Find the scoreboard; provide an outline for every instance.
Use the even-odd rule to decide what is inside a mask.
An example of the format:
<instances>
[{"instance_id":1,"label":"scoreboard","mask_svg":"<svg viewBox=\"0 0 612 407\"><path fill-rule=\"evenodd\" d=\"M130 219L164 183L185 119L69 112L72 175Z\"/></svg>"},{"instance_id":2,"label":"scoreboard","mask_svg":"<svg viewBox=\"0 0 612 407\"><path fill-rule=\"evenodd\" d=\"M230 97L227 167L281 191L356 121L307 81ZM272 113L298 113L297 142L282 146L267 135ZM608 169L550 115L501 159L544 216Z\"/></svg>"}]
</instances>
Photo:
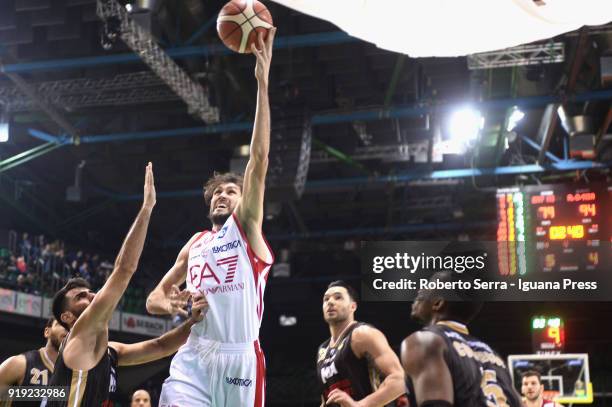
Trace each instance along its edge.
<instances>
[{"instance_id":1,"label":"scoreboard","mask_svg":"<svg viewBox=\"0 0 612 407\"><path fill-rule=\"evenodd\" d=\"M601 184L578 185L577 184L529 186L497 190L497 208L498 226L497 231L499 272L503 275L523 275L533 270L544 272L601 270L611 257L610 246L612 239L612 187Z\"/></svg>"},{"instance_id":2,"label":"scoreboard","mask_svg":"<svg viewBox=\"0 0 612 407\"><path fill-rule=\"evenodd\" d=\"M559 353L564 350L565 342L565 334L564 323L562 319L558 317L553 317L537 316L532 318L531 331L532 329L532 345L535 353L550 353L555 352Z\"/></svg>"}]
</instances>

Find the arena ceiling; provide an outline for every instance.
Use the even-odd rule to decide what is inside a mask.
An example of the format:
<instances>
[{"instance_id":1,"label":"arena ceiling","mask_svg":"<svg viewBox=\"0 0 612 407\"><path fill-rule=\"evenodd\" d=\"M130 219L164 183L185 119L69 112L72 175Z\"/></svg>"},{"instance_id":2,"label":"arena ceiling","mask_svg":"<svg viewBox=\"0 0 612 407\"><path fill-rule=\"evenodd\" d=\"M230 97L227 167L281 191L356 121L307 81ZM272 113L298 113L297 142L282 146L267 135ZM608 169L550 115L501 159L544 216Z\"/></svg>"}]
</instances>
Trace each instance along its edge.
<instances>
[{"instance_id":1,"label":"arena ceiling","mask_svg":"<svg viewBox=\"0 0 612 407\"><path fill-rule=\"evenodd\" d=\"M266 230L278 242L298 240L309 249L316 249L319 240L329 236L353 240L365 235L443 237L469 233L482 237L490 236L495 211L492 193L497 185L535 182L533 174L431 179L431 171L535 163L539 152L518 140L499 150L505 112L513 100L525 103L527 116L520 131L536 140L547 102L562 101L569 113L590 115L596 133L606 134L610 119L610 98L601 80L600 59L612 52L612 26L587 28L537 44L541 49L559 42L564 50L564 62L494 69L469 70L466 57L414 59L387 51L347 36L332 25L272 3L267 3L279 29L271 74L270 99L275 110L300 109L313 118L312 153L305 193L300 199L268 203ZM209 102L220 110L217 128L188 112L187 105L169 88L119 39L111 41L96 13L96 0L8 0L0 2L0 40L4 75L0 75L0 97L8 107L11 127L10 142L0 145L1 160L52 141L49 146L34 152L30 161L0 172L2 227L35 230L76 240L87 236L95 243L119 242L137 207L146 161L153 161L160 199L151 234L158 247L173 247L205 223L205 211L198 190L212 172L229 170L231 160L250 139L248 128L254 113L256 86L253 76L254 57L230 53L221 46L213 26L223 1L137 1L134 5L150 5L154 11L136 16L185 72L207 92ZM448 156L441 162L428 161L427 141L452 107L468 101L482 101L488 125L478 154ZM75 183L76 168L82 163L82 202L66 201L66 189ZM562 157L564 130L558 125L549 146L551 152ZM46 108L15 86L16 80L35 92ZM544 179L553 182L568 174L553 171ZM452 36L441 27L439 35Z\"/></svg>"}]
</instances>

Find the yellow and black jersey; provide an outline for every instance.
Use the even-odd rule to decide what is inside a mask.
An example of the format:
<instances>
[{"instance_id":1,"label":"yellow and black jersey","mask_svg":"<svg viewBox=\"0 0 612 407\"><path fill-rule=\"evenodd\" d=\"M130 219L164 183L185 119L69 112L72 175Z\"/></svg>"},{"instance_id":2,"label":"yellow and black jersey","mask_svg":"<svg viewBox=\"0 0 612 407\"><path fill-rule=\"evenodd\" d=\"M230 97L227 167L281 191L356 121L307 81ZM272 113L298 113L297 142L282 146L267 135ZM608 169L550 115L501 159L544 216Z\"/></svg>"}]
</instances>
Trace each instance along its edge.
<instances>
[{"instance_id":1,"label":"yellow and black jersey","mask_svg":"<svg viewBox=\"0 0 612 407\"><path fill-rule=\"evenodd\" d=\"M21 386L47 386L51 378L53 371L53 364L46 354L43 348L29 351L22 354L26 360L26 365L23 381L17 385ZM40 401L20 401L17 403L13 403L9 401L0 402L0 406L5 407L13 406L24 407L40 407Z\"/></svg>"},{"instance_id":2,"label":"yellow and black jersey","mask_svg":"<svg viewBox=\"0 0 612 407\"><path fill-rule=\"evenodd\" d=\"M514 389L509 372L500 356L485 343L477 338L470 335L465 325L451 321L441 321L436 324L424 328L423 330L431 332L443 338L447 346L444 357L453 381L454 407L485 407L493 405L500 407L521 407L521 401Z\"/></svg>"},{"instance_id":3,"label":"yellow and black jersey","mask_svg":"<svg viewBox=\"0 0 612 407\"><path fill-rule=\"evenodd\" d=\"M369 361L365 358L358 358L352 350L351 345L352 332L357 328L366 324L362 323L355 323L347 329L337 341L335 346L329 346L331 338L326 341L318 347L317 368L317 374L318 382L321 388L321 395L325 400L332 390L337 388L346 392L355 400L360 400L375 391L381 382L380 377ZM329 407L338 407L334 404Z\"/></svg>"},{"instance_id":4,"label":"yellow and black jersey","mask_svg":"<svg viewBox=\"0 0 612 407\"><path fill-rule=\"evenodd\" d=\"M113 348L108 347L106 352L96 366L89 370L72 370L66 366L61 351L55 365L55 370L50 381L50 385L55 386L65 386L69 387L68 401L45 401L40 406L51 407L88 407L92 406L113 407L117 388L117 353Z\"/></svg>"}]
</instances>

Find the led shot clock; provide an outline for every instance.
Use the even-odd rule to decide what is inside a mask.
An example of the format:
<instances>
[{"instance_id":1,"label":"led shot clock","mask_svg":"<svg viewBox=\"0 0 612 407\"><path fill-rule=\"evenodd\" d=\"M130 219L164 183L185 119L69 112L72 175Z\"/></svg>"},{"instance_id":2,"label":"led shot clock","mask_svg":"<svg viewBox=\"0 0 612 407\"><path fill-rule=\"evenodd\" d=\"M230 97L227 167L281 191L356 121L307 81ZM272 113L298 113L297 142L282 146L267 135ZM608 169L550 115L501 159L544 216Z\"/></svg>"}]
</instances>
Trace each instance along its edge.
<instances>
[{"instance_id":1,"label":"led shot clock","mask_svg":"<svg viewBox=\"0 0 612 407\"><path fill-rule=\"evenodd\" d=\"M532 342L534 353L560 353L563 351L565 344L565 334L564 323L562 319L558 317L537 316L532 318L531 331L532 329Z\"/></svg>"}]
</instances>

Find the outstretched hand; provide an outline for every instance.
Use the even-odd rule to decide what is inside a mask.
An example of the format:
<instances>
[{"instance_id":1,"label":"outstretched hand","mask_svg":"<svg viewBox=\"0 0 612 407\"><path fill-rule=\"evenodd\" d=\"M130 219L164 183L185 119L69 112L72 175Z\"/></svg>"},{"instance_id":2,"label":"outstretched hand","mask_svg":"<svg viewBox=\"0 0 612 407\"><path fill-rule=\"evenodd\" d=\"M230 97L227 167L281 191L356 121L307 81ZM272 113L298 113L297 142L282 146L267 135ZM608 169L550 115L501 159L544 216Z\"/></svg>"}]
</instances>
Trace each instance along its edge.
<instances>
[{"instance_id":1,"label":"outstretched hand","mask_svg":"<svg viewBox=\"0 0 612 407\"><path fill-rule=\"evenodd\" d=\"M192 298L191 315L192 320L196 323L202 321L208 309L208 303L205 296L199 292L198 294L194 294Z\"/></svg>"},{"instance_id":2,"label":"outstretched hand","mask_svg":"<svg viewBox=\"0 0 612 407\"><path fill-rule=\"evenodd\" d=\"M255 76L259 83L267 84L269 75L269 72L272 56L273 43L276 31L276 27L272 27L269 31L265 42L263 39L263 34L259 31L257 41L257 47L254 42L251 45L251 51L256 57Z\"/></svg>"},{"instance_id":3,"label":"outstretched hand","mask_svg":"<svg viewBox=\"0 0 612 407\"><path fill-rule=\"evenodd\" d=\"M152 163L150 161L146 168L144 189L143 208L147 209L152 210L156 203L156 194L154 182L153 167Z\"/></svg>"},{"instance_id":4,"label":"outstretched hand","mask_svg":"<svg viewBox=\"0 0 612 407\"><path fill-rule=\"evenodd\" d=\"M177 285L172 285L170 292L169 298L168 309L168 313L173 316L180 315L181 317L188 318L188 313L186 309L191 293L186 289L181 291Z\"/></svg>"},{"instance_id":5,"label":"outstretched hand","mask_svg":"<svg viewBox=\"0 0 612 407\"><path fill-rule=\"evenodd\" d=\"M335 389L330 392L326 401L326 405L334 404L338 404L342 407L360 407L361 403L357 402L349 395L344 391L337 389Z\"/></svg>"}]
</instances>

